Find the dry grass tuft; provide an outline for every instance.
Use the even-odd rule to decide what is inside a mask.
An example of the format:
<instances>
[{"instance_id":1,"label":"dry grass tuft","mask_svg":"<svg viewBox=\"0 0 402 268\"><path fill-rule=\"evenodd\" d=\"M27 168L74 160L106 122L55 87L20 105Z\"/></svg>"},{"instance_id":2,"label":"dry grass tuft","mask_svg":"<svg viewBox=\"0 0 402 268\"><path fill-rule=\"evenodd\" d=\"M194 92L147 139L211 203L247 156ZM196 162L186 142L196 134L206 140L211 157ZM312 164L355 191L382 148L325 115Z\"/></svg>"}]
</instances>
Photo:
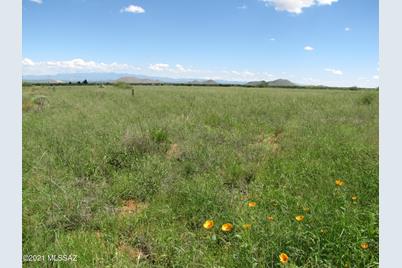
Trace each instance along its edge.
<instances>
[{"instance_id":1,"label":"dry grass tuft","mask_svg":"<svg viewBox=\"0 0 402 268\"><path fill-rule=\"evenodd\" d=\"M272 153L276 153L280 152L281 148L281 144L280 143L282 139L283 135L283 129L279 128L275 130L273 134L272 134L267 137L263 134L262 134L257 137L257 144L260 145L266 146Z\"/></svg>"},{"instance_id":2,"label":"dry grass tuft","mask_svg":"<svg viewBox=\"0 0 402 268\"><path fill-rule=\"evenodd\" d=\"M123 202L123 206L119 209L120 213L118 214L121 216L126 216L132 214L141 212L149 206L149 204L144 202L139 202L135 200L127 200Z\"/></svg>"},{"instance_id":3,"label":"dry grass tuft","mask_svg":"<svg viewBox=\"0 0 402 268\"><path fill-rule=\"evenodd\" d=\"M34 108L34 104L31 99L27 98L23 98L22 105L22 111L24 112L28 112L33 110Z\"/></svg>"},{"instance_id":4,"label":"dry grass tuft","mask_svg":"<svg viewBox=\"0 0 402 268\"><path fill-rule=\"evenodd\" d=\"M183 154L182 150L181 150L179 145L175 143L173 145L172 143L166 154L166 158L169 159L180 160Z\"/></svg>"},{"instance_id":5,"label":"dry grass tuft","mask_svg":"<svg viewBox=\"0 0 402 268\"><path fill-rule=\"evenodd\" d=\"M132 134L130 131L126 131L122 139L122 145L129 151L133 151L142 154L149 152L152 148L150 141L150 139L146 136L141 136Z\"/></svg>"},{"instance_id":6,"label":"dry grass tuft","mask_svg":"<svg viewBox=\"0 0 402 268\"><path fill-rule=\"evenodd\" d=\"M138 261L141 259L143 259L147 258L147 254L140 249L138 248L133 247L124 243L123 243L118 246L119 253L120 252L127 255L128 256L132 259Z\"/></svg>"}]
</instances>

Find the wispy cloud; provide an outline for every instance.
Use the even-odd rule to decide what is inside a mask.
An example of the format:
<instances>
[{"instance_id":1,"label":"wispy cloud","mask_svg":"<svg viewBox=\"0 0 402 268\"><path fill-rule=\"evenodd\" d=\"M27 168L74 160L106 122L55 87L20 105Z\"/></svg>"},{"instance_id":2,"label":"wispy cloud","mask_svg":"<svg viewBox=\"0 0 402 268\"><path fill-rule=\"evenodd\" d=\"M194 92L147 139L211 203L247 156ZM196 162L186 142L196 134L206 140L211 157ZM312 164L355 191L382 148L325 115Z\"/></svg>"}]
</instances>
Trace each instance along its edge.
<instances>
[{"instance_id":1,"label":"wispy cloud","mask_svg":"<svg viewBox=\"0 0 402 268\"><path fill-rule=\"evenodd\" d=\"M312 51L315 49L313 47L309 46L305 46L304 49L306 51Z\"/></svg>"},{"instance_id":2,"label":"wispy cloud","mask_svg":"<svg viewBox=\"0 0 402 268\"><path fill-rule=\"evenodd\" d=\"M61 60L45 61L35 61L29 58L23 58L22 63L23 75L47 75L81 73L115 73L163 76L167 77L185 79L212 79L221 80L244 81L271 80L277 76L275 75L264 71L256 72L248 70L232 70L218 69L214 70L208 69L196 69L179 64L157 63L142 67L128 64L114 63L107 63L91 61L78 58L76 59L60 61Z\"/></svg>"},{"instance_id":3,"label":"wispy cloud","mask_svg":"<svg viewBox=\"0 0 402 268\"><path fill-rule=\"evenodd\" d=\"M132 13L136 14L145 13L145 12L144 8L140 7L142 6L130 5L128 6L123 8L119 11L122 12Z\"/></svg>"},{"instance_id":4,"label":"wispy cloud","mask_svg":"<svg viewBox=\"0 0 402 268\"><path fill-rule=\"evenodd\" d=\"M348 32L352 30L351 29L350 27L345 27L345 29L344 30Z\"/></svg>"},{"instance_id":5,"label":"wispy cloud","mask_svg":"<svg viewBox=\"0 0 402 268\"><path fill-rule=\"evenodd\" d=\"M337 0L259 0L263 2L264 2L266 6L272 6L278 11L285 11L291 13L299 14L302 13L304 8L308 8L313 6L316 5L330 5L333 3L339 1Z\"/></svg>"},{"instance_id":6,"label":"wispy cloud","mask_svg":"<svg viewBox=\"0 0 402 268\"><path fill-rule=\"evenodd\" d=\"M154 71L163 71L168 70L170 66L168 65L170 64L160 63L156 63L158 64L153 64L149 65L149 69L150 69Z\"/></svg>"},{"instance_id":7,"label":"wispy cloud","mask_svg":"<svg viewBox=\"0 0 402 268\"><path fill-rule=\"evenodd\" d=\"M276 39L275 38L271 38L268 40L272 41L276 41Z\"/></svg>"},{"instance_id":8,"label":"wispy cloud","mask_svg":"<svg viewBox=\"0 0 402 268\"><path fill-rule=\"evenodd\" d=\"M343 75L343 72L341 70L330 68L326 68L325 71L328 72L329 72L335 75Z\"/></svg>"},{"instance_id":9,"label":"wispy cloud","mask_svg":"<svg viewBox=\"0 0 402 268\"><path fill-rule=\"evenodd\" d=\"M237 9L241 9L244 10L248 8L247 5L243 4L243 5L237 7Z\"/></svg>"},{"instance_id":10,"label":"wispy cloud","mask_svg":"<svg viewBox=\"0 0 402 268\"><path fill-rule=\"evenodd\" d=\"M188 68L187 68L180 64L177 64L173 66L170 65L165 63L158 63L156 64L150 64L148 67L148 69L153 70L151 71L163 72L171 74L176 74L185 73L194 72L195 70Z\"/></svg>"},{"instance_id":11,"label":"wispy cloud","mask_svg":"<svg viewBox=\"0 0 402 268\"><path fill-rule=\"evenodd\" d=\"M37 4L41 4L44 2L41 0L31 0L29 1Z\"/></svg>"},{"instance_id":12,"label":"wispy cloud","mask_svg":"<svg viewBox=\"0 0 402 268\"><path fill-rule=\"evenodd\" d=\"M373 78L375 80L379 80L379 75L374 75Z\"/></svg>"},{"instance_id":13,"label":"wispy cloud","mask_svg":"<svg viewBox=\"0 0 402 268\"><path fill-rule=\"evenodd\" d=\"M24 75L40 75L44 74L49 75L61 73L72 73L97 72L101 73L106 72L115 72L119 73L124 72L132 72L141 70L141 68L134 66L126 64L122 64L114 63L109 64L101 62L90 61L86 61L79 58L71 60L61 61L42 61L36 62L28 58L24 58L22 62Z\"/></svg>"}]
</instances>

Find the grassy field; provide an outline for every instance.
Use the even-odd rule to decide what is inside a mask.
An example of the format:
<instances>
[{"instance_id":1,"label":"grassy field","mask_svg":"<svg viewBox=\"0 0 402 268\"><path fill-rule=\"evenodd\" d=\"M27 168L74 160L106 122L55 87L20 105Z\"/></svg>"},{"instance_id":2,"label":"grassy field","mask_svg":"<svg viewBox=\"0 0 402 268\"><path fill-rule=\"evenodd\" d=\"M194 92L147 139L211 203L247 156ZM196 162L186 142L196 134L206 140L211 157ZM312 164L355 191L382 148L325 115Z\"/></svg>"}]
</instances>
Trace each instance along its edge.
<instances>
[{"instance_id":1,"label":"grassy field","mask_svg":"<svg viewBox=\"0 0 402 268\"><path fill-rule=\"evenodd\" d=\"M148 86L136 86L134 91L107 86L69 86L49 87L30 86L23 89L23 255L78 255L76 262L23 262L26 267L282 267L278 254L285 253L289 257L286 267L378 267L378 207L378 91L301 90L293 89ZM220 229L224 223L233 223L233 229L227 233ZM213 220L213 224L202 226L206 220Z\"/></svg>"}]
</instances>

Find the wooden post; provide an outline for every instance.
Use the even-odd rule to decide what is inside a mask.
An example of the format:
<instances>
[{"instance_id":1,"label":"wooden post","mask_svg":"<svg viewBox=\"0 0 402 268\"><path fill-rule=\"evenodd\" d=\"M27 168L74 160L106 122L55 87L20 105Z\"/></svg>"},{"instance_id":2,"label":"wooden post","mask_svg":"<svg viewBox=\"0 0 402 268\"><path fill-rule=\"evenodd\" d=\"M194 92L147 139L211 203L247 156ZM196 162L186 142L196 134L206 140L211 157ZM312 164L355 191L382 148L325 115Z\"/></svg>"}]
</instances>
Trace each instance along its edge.
<instances>
[{"instance_id":1,"label":"wooden post","mask_svg":"<svg viewBox=\"0 0 402 268\"><path fill-rule=\"evenodd\" d=\"M133 88L131 91L131 95L134 96L134 92L135 93Z\"/></svg>"}]
</instances>

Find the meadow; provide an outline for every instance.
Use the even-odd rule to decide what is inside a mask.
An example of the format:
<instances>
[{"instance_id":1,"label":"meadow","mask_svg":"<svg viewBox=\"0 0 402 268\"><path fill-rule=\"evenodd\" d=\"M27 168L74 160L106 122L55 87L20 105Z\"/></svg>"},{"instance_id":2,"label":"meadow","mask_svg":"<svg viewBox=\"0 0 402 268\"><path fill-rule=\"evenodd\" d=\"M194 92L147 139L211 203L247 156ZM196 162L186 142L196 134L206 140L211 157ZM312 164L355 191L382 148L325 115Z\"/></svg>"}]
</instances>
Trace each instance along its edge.
<instances>
[{"instance_id":1,"label":"meadow","mask_svg":"<svg viewBox=\"0 0 402 268\"><path fill-rule=\"evenodd\" d=\"M52 261L23 262L24 267L318 267L378 267L379 256L378 145L378 91L356 90L321 90L303 89L176 86L132 86L134 90L109 86L33 86L23 86L23 255L77 255L76 262Z\"/></svg>"}]
</instances>

